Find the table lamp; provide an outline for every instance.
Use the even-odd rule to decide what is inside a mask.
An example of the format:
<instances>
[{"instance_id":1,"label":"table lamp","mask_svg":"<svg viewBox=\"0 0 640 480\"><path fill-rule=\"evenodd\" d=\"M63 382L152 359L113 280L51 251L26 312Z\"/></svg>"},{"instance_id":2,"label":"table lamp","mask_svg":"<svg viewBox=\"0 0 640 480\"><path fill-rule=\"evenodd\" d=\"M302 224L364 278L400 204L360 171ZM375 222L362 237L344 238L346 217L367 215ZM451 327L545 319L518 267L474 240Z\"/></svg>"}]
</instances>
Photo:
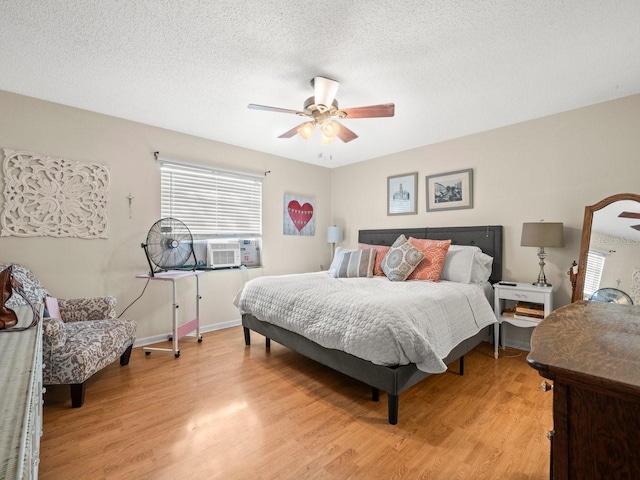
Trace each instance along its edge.
<instances>
[{"instance_id":1,"label":"table lamp","mask_svg":"<svg viewBox=\"0 0 640 480\"><path fill-rule=\"evenodd\" d=\"M341 242L343 238L343 233L340 227L334 225L327 228L327 242L332 244L332 259L335 253L335 244Z\"/></svg>"},{"instance_id":2,"label":"table lamp","mask_svg":"<svg viewBox=\"0 0 640 480\"><path fill-rule=\"evenodd\" d=\"M532 284L536 286L551 286L546 280L544 269L546 255L545 251L545 247L564 247L563 223L559 222L530 222L528 223L523 223L521 242L521 246L538 247L538 252L540 271L537 281Z\"/></svg>"}]
</instances>

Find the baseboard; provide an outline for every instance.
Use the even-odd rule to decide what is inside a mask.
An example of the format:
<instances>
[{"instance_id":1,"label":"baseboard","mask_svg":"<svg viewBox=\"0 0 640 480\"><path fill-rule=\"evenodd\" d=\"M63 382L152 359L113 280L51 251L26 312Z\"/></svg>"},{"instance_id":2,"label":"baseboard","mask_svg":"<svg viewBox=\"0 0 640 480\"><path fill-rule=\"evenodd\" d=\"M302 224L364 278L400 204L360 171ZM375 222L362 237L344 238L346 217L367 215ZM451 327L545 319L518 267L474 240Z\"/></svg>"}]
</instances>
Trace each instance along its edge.
<instances>
[{"instance_id":1,"label":"baseboard","mask_svg":"<svg viewBox=\"0 0 640 480\"><path fill-rule=\"evenodd\" d=\"M199 328L201 334L237 326L241 325L241 319L238 319L230 321L207 325L203 325ZM170 335L168 332L163 334L141 338L137 338L134 343L134 347L141 347L166 341ZM195 332L185 335L188 336L195 337Z\"/></svg>"}]
</instances>

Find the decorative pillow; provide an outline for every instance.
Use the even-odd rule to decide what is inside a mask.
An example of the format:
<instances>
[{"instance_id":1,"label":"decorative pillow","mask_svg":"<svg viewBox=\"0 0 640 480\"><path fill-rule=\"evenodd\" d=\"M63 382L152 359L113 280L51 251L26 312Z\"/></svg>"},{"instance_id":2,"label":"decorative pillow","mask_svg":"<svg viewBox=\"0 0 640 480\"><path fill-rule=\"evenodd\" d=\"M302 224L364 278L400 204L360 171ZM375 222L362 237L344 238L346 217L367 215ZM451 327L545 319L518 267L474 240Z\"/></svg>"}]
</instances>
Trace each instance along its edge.
<instances>
[{"instance_id":1,"label":"decorative pillow","mask_svg":"<svg viewBox=\"0 0 640 480\"><path fill-rule=\"evenodd\" d=\"M468 246L452 245L449 249L447 253L444 266L441 274L440 279L445 280L463 283L482 283L488 281L491 273L493 258L482 252L480 248L475 246Z\"/></svg>"},{"instance_id":2,"label":"decorative pillow","mask_svg":"<svg viewBox=\"0 0 640 480\"><path fill-rule=\"evenodd\" d=\"M337 277L337 272L341 262L342 256L346 253L353 251L342 247L336 247L334 252L334 256L331 264L328 271L333 277Z\"/></svg>"},{"instance_id":3,"label":"decorative pillow","mask_svg":"<svg viewBox=\"0 0 640 480\"><path fill-rule=\"evenodd\" d=\"M440 276L445 260L447 252L451 244L451 240L441 240L419 239L410 237L408 242L419 250L423 254L424 258L407 278L410 280L423 280L437 282Z\"/></svg>"},{"instance_id":4,"label":"decorative pillow","mask_svg":"<svg viewBox=\"0 0 640 480\"><path fill-rule=\"evenodd\" d=\"M388 252L391 247L387 246L378 245L360 244L359 242L358 247L360 249L372 248L377 250L375 261L374 270L373 272L374 276L385 276L385 275L381 267L381 264L384 257Z\"/></svg>"},{"instance_id":5,"label":"decorative pillow","mask_svg":"<svg viewBox=\"0 0 640 480\"><path fill-rule=\"evenodd\" d=\"M381 268L390 281L404 281L413 271L419 263L423 260L424 256L418 249L409 243L404 235L401 235L394 243L382 261Z\"/></svg>"},{"instance_id":6,"label":"decorative pillow","mask_svg":"<svg viewBox=\"0 0 640 480\"><path fill-rule=\"evenodd\" d=\"M62 318L60 314L59 308L59 304L57 298L49 296L45 298L45 306L49 317L61 319Z\"/></svg>"},{"instance_id":7,"label":"decorative pillow","mask_svg":"<svg viewBox=\"0 0 640 480\"><path fill-rule=\"evenodd\" d=\"M355 278L364 277L369 278L373 277L373 271L376 255L376 249L363 249L359 250L346 252L341 255L341 261L335 277L340 278Z\"/></svg>"}]
</instances>

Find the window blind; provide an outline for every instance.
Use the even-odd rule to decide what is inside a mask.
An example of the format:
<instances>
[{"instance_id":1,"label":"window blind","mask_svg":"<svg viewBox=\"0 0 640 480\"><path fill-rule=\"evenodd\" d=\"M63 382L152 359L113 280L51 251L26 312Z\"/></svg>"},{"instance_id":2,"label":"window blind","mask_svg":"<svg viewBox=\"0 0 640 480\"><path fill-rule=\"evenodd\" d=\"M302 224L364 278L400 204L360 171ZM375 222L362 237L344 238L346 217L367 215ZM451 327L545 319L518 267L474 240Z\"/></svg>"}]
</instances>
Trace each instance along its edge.
<instances>
[{"instance_id":1,"label":"window blind","mask_svg":"<svg viewBox=\"0 0 640 480\"><path fill-rule=\"evenodd\" d=\"M585 273L584 298L588 299L595 291L599 289L602 274L606 257L605 255L596 251L589 250L587 257L587 264Z\"/></svg>"},{"instance_id":2,"label":"window blind","mask_svg":"<svg viewBox=\"0 0 640 480\"><path fill-rule=\"evenodd\" d=\"M255 175L197 166L158 159L161 164L161 217L173 217L185 223L193 234L206 235L213 238L220 237L262 237L262 178Z\"/></svg>"}]
</instances>

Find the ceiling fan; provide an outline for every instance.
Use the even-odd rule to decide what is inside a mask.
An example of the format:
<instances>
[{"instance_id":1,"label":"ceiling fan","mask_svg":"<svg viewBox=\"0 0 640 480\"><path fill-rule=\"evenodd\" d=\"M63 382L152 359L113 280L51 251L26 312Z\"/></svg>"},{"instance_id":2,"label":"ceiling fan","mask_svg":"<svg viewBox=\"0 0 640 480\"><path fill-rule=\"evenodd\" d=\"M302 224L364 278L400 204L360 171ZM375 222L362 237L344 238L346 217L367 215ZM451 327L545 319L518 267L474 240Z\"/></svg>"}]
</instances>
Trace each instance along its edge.
<instances>
[{"instance_id":1,"label":"ceiling fan","mask_svg":"<svg viewBox=\"0 0 640 480\"><path fill-rule=\"evenodd\" d=\"M340 82L316 75L310 82L314 90L314 95L306 100L302 111L253 104L249 104L248 108L252 109L295 114L309 118L305 122L282 134L277 138L289 138L299 134L307 141L315 130L317 125L321 125L321 140L323 144L329 144L333 142L336 136L346 143L355 139L359 136L333 118L346 119L384 117L393 117L395 108L393 103L351 108L340 109L335 96L339 87Z\"/></svg>"},{"instance_id":2,"label":"ceiling fan","mask_svg":"<svg viewBox=\"0 0 640 480\"><path fill-rule=\"evenodd\" d=\"M625 212L620 213L618 217L621 218L625 218L640 219L640 213L623 211ZM636 230L640 231L640 224L636 225L630 225L630 227Z\"/></svg>"}]
</instances>

